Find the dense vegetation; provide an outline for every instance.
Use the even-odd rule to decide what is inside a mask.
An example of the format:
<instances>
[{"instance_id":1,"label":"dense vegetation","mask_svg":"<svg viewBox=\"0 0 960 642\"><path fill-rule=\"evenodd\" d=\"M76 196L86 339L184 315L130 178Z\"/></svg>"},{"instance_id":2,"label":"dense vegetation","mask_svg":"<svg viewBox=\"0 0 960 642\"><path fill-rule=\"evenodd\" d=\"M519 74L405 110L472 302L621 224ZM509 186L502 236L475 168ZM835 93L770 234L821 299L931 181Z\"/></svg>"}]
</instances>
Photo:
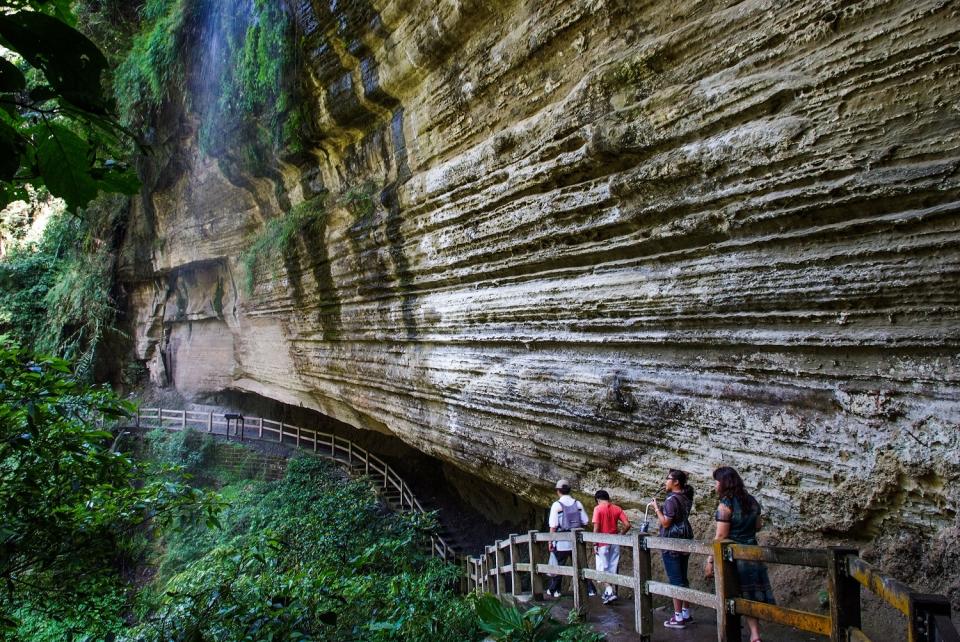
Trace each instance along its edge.
<instances>
[{"instance_id":1,"label":"dense vegetation","mask_svg":"<svg viewBox=\"0 0 960 642\"><path fill-rule=\"evenodd\" d=\"M0 43L9 53L0 57L0 208L12 201L26 198L30 187L43 187L56 196L63 198L71 209L83 207L101 192L135 192L139 184L119 157L124 145L120 136L121 130L113 116L113 106L103 90L102 82L108 68L107 59L92 42L71 26L73 20L69 0L0 0Z\"/></svg>"},{"instance_id":2,"label":"dense vegetation","mask_svg":"<svg viewBox=\"0 0 960 642\"><path fill-rule=\"evenodd\" d=\"M44 353L57 354L75 362L78 375L87 380L93 380L97 358L105 340L119 338L120 332L115 328L116 306L112 290L115 256L113 247L116 228L125 211L123 200L116 197L103 197L84 210L81 218L62 212L53 215L38 243L12 243L7 255L0 263L0 330L20 345L31 346ZM17 228L6 221L6 232L16 235Z\"/></svg>"},{"instance_id":3,"label":"dense vegetation","mask_svg":"<svg viewBox=\"0 0 960 642\"><path fill-rule=\"evenodd\" d=\"M122 572L136 561L138 536L147 525L161 530L194 519L212 519L218 507L214 497L185 483L176 470L137 462L112 451L113 434L96 428L96 422L118 419L130 409L106 389L91 388L77 379L64 361L39 357L31 352L4 346L0 350L0 637L31 640L66 639L73 631L100 637L121 626L125 599Z\"/></svg>"}]
</instances>

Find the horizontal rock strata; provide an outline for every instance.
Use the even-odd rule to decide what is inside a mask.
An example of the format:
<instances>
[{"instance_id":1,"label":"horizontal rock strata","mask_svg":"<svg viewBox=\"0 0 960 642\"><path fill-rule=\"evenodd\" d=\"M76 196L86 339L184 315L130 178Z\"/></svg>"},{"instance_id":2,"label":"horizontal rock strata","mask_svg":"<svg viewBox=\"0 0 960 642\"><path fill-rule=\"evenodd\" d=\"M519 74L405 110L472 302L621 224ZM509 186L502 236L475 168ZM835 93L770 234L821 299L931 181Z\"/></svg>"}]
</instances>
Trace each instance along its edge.
<instances>
[{"instance_id":1,"label":"horizontal rock strata","mask_svg":"<svg viewBox=\"0 0 960 642\"><path fill-rule=\"evenodd\" d=\"M358 427L384 432L536 502L547 498L555 478L570 477L585 492L601 487L637 509L658 489L667 467L684 468L705 497L713 466L735 465L779 527L866 541L892 529L917 529L929 538L956 526L960 489L960 174L960 8L951 2L546 0L524 3L443 0L327 3L293 2L316 132L309 160L275 159L278 175L238 180L198 151L189 118L167 140L180 149L161 183L138 203L124 262L139 354L155 376L194 396L233 388L316 409ZM326 204L319 229L304 234L245 291L239 258L265 221L317 194Z\"/></svg>"}]
</instances>

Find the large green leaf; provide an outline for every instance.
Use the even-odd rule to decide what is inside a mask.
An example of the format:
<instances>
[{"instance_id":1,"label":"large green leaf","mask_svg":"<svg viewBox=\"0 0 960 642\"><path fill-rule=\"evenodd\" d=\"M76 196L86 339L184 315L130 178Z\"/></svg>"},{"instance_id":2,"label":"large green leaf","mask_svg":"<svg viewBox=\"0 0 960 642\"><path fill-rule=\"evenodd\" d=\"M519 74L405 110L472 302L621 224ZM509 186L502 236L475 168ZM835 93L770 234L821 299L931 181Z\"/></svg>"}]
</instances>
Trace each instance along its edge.
<instances>
[{"instance_id":1,"label":"large green leaf","mask_svg":"<svg viewBox=\"0 0 960 642\"><path fill-rule=\"evenodd\" d=\"M21 91L26 87L26 82L22 73L14 64L0 56L0 92L16 92Z\"/></svg>"},{"instance_id":2,"label":"large green leaf","mask_svg":"<svg viewBox=\"0 0 960 642\"><path fill-rule=\"evenodd\" d=\"M42 71L53 88L66 100L84 110L92 113L104 115L108 113L108 103L103 94L101 82L102 73L108 68L106 59L96 46L82 34L58 19L38 12L23 11L0 16L0 42L18 53L32 65Z\"/></svg>"},{"instance_id":3,"label":"large green leaf","mask_svg":"<svg viewBox=\"0 0 960 642\"><path fill-rule=\"evenodd\" d=\"M0 180L6 181L11 179L16 173L19 167L21 154L23 147L23 140L16 130L4 121L0 119Z\"/></svg>"},{"instance_id":4,"label":"large green leaf","mask_svg":"<svg viewBox=\"0 0 960 642\"><path fill-rule=\"evenodd\" d=\"M87 142L65 127L53 124L40 129L42 133L36 148L36 157L40 172L49 191L55 196L63 198L71 209L84 206L97 195L97 183L91 175L89 159L90 148Z\"/></svg>"}]
</instances>

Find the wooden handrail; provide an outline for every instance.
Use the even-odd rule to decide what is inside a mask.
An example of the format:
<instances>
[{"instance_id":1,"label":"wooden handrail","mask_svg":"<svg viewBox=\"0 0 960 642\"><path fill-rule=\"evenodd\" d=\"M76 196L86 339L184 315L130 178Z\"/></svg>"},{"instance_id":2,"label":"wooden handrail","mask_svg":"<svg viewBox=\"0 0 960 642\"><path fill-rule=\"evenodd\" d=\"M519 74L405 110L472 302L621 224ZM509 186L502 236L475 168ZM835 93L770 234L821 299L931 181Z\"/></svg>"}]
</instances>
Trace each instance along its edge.
<instances>
[{"instance_id":1,"label":"wooden handrail","mask_svg":"<svg viewBox=\"0 0 960 642\"><path fill-rule=\"evenodd\" d=\"M675 597L716 609L719 641L739 639L740 616L754 617L829 636L832 642L851 640L870 642L860 627L860 586L869 590L907 617L908 642L960 642L960 637L950 618L950 602L943 596L919 594L905 584L883 574L859 557L855 549L813 549L741 545L731 542L714 542L661 538L638 533L620 535L579 531L554 533L531 531L525 534L515 534L486 548L481 558L460 557L439 535L431 538L430 554L457 561L463 570L466 590L505 592L520 593L520 574L529 575L533 595L543 594L542 574L548 573L572 577L574 584L574 608L580 608L585 594L583 583L589 579L634 589L635 627L642 639L649 639L653 632L652 595ZM744 560L827 569L830 616L751 601L738 596L735 560ZM363 463L365 472L382 477L382 488L398 490L401 508L420 513L426 512L400 475L383 460L344 437L253 416L246 420L256 422L260 439L266 432L294 438L299 448L304 441L311 444L314 451L337 460ZM715 593L680 588L651 580L651 550L667 550L700 555L714 555L717 572ZM214 426L227 425L209 413L158 408L138 408L135 421L139 428L145 422L177 431L189 427L212 431ZM586 544L608 544L626 547L633 551L633 567L630 575L599 573L588 566L586 555ZM557 541L571 542L574 550L570 567L543 563L540 544ZM522 549L527 554L528 562L517 558Z\"/></svg>"},{"instance_id":2,"label":"wooden handrail","mask_svg":"<svg viewBox=\"0 0 960 642\"><path fill-rule=\"evenodd\" d=\"M642 640L649 640L653 630L653 595L675 598L711 608L717 612L718 641L740 640L740 617L754 617L803 631L829 636L832 642L871 642L860 627L860 585L870 590L908 617L908 642L960 642L960 638L950 618L950 604L946 597L917 594L903 583L883 575L860 558L856 549L843 548L817 549L743 545L728 541L712 542L654 537L639 533L624 535L592 533L578 529L571 532L531 532L516 534L487 547L480 558L468 558L466 562L467 590L520 594L521 589L520 574L529 574L531 591L535 597L543 597L542 573L572 578L574 609L581 608L585 593L583 584L588 580L634 589L635 627ZM814 613L740 598L736 567L736 560L742 560L827 569L830 614ZM662 550L714 556L716 569L715 593L674 586L651 579L651 550ZM631 574L604 573L593 570L586 560L585 545L591 543L618 545L632 549L633 566ZM573 543L571 565L546 564L539 555L542 543L565 541ZM526 551L528 562L519 557L520 550Z\"/></svg>"},{"instance_id":3,"label":"wooden handrail","mask_svg":"<svg viewBox=\"0 0 960 642\"><path fill-rule=\"evenodd\" d=\"M423 514L427 513L401 476L380 458L346 438L291 424L260 417L245 417L245 426L256 427L256 439L264 439L265 432L278 435L280 444L286 436L293 442L288 444L301 449L303 442L309 443L312 451L339 461L363 463L366 475L372 472L383 477L383 489L391 486L400 492L400 504L402 509ZM216 419L214 413L158 408L138 408L135 415L136 427L143 427L144 422L155 422L157 427L173 430L183 430L189 428L211 432L215 426L227 426L227 421ZM431 555L457 562L467 559L460 555L439 535L432 536ZM321 448L330 452L328 456L321 452Z\"/></svg>"}]
</instances>

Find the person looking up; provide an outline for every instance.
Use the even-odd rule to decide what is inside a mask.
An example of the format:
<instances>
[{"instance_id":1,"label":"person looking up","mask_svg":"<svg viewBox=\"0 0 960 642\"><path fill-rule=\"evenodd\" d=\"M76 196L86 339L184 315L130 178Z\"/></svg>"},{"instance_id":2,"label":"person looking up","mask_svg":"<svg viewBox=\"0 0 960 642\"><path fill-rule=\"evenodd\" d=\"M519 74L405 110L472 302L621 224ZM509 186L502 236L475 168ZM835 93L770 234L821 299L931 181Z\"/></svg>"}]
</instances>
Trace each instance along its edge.
<instances>
[{"instance_id":1,"label":"person looking up","mask_svg":"<svg viewBox=\"0 0 960 642\"><path fill-rule=\"evenodd\" d=\"M689 478L685 472L675 469L670 469L665 479L664 487L667 492L662 511L654 498L652 502L659 524L659 536L667 538L692 539L694 535L689 520L689 516L692 509L694 492L687 482ZM689 587L688 571L689 553L665 550L661 552L669 584L680 587ZM688 602L673 598L674 615L663 624L668 628L682 629L692 622Z\"/></svg>"}]
</instances>

